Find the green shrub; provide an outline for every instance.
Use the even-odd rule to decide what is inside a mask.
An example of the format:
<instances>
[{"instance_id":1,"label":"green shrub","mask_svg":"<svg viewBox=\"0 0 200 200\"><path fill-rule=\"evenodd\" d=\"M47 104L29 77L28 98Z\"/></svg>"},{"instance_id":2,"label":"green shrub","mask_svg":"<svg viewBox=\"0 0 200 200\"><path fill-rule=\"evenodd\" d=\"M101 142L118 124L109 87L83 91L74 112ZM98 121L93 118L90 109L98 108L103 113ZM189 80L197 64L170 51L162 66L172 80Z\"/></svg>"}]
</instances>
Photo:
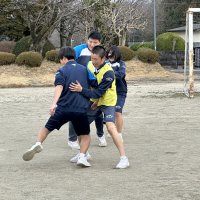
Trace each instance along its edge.
<instances>
[{"instance_id":1,"label":"green shrub","mask_svg":"<svg viewBox=\"0 0 200 200\"><path fill-rule=\"evenodd\" d=\"M15 55L19 55L20 53L29 51L30 47L32 43L32 40L30 36L25 37L21 38L19 41L18 40L13 50L13 52Z\"/></svg>"},{"instance_id":2,"label":"green shrub","mask_svg":"<svg viewBox=\"0 0 200 200\"><path fill-rule=\"evenodd\" d=\"M0 44L0 52L5 52L12 53L13 50L16 44L16 42L12 41L1 41Z\"/></svg>"},{"instance_id":3,"label":"green shrub","mask_svg":"<svg viewBox=\"0 0 200 200\"><path fill-rule=\"evenodd\" d=\"M16 59L16 63L19 65L25 65L29 67L39 67L41 65L42 61L43 58L41 54L36 52L31 52L31 51L29 52L24 52L18 55Z\"/></svg>"},{"instance_id":4,"label":"green shrub","mask_svg":"<svg viewBox=\"0 0 200 200\"><path fill-rule=\"evenodd\" d=\"M126 61L133 59L134 56L136 55L134 51L133 51L129 48L125 46L119 46L119 49L121 53L122 57L123 60Z\"/></svg>"},{"instance_id":5,"label":"green shrub","mask_svg":"<svg viewBox=\"0 0 200 200\"><path fill-rule=\"evenodd\" d=\"M178 34L169 32L168 33L164 33L158 36L156 41L157 45L157 50L160 51L184 51L185 47L185 43L184 39L179 36Z\"/></svg>"},{"instance_id":6,"label":"green shrub","mask_svg":"<svg viewBox=\"0 0 200 200\"><path fill-rule=\"evenodd\" d=\"M45 57L48 61L52 61L58 63L59 63L59 60L58 55L59 51L57 50L52 50L47 52Z\"/></svg>"},{"instance_id":7,"label":"green shrub","mask_svg":"<svg viewBox=\"0 0 200 200\"><path fill-rule=\"evenodd\" d=\"M15 55L19 55L20 53L29 51L32 44L32 41L31 36L26 36L28 37L24 37L19 40L16 44L13 50L13 52ZM55 49L55 48L52 43L48 40L47 40L43 47L42 52L43 57L45 56L46 52L51 50L54 49Z\"/></svg>"},{"instance_id":8,"label":"green shrub","mask_svg":"<svg viewBox=\"0 0 200 200\"><path fill-rule=\"evenodd\" d=\"M142 43L137 43L133 44L130 48L134 51L136 51L140 48L148 48L153 49L154 47L153 42L144 42Z\"/></svg>"},{"instance_id":9,"label":"green shrub","mask_svg":"<svg viewBox=\"0 0 200 200\"><path fill-rule=\"evenodd\" d=\"M0 65L7 65L11 64L15 62L16 56L14 54L5 52L0 52Z\"/></svg>"},{"instance_id":10,"label":"green shrub","mask_svg":"<svg viewBox=\"0 0 200 200\"><path fill-rule=\"evenodd\" d=\"M42 50L42 56L45 57L46 53L51 50L55 50L55 48L53 44L48 40L45 44Z\"/></svg>"},{"instance_id":11,"label":"green shrub","mask_svg":"<svg viewBox=\"0 0 200 200\"><path fill-rule=\"evenodd\" d=\"M142 62L149 63L155 63L159 61L159 53L156 51L149 48L140 48L138 51L137 56L138 54L138 59L142 61Z\"/></svg>"}]
</instances>

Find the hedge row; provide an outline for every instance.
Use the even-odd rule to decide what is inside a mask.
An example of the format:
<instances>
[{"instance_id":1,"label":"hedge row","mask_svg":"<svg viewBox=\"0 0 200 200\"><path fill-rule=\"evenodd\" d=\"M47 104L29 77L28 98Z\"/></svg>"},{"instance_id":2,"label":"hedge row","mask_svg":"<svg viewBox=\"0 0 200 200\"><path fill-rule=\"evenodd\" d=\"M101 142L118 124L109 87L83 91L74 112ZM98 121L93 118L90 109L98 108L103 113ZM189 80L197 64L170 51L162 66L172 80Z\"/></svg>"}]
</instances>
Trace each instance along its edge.
<instances>
[{"instance_id":1,"label":"hedge row","mask_svg":"<svg viewBox=\"0 0 200 200\"><path fill-rule=\"evenodd\" d=\"M7 65L11 64L15 62L16 56L14 54L5 52L0 52L0 65Z\"/></svg>"},{"instance_id":2,"label":"hedge row","mask_svg":"<svg viewBox=\"0 0 200 200\"><path fill-rule=\"evenodd\" d=\"M29 67L38 67L41 65L43 58L41 54L36 52L32 52L28 51L30 52L24 52L18 55L16 59L16 56L13 54L4 52L0 52L0 65L4 65L9 64L16 63L19 65L25 65ZM144 62L153 63L158 62L159 56L158 52L148 48L140 48L137 52L137 54L133 51L127 47L119 47L124 61L131 60L133 57L138 56L139 59ZM52 61L57 63L59 62L58 55L58 50L51 50L46 53L46 56L45 56L48 61Z\"/></svg>"},{"instance_id":3,"label":"hedge row","mask_svg":"<svg viewBox=\"0 0 200 200\"><path fill-rule=\"evenodd\" d=\"M7 65L15 63L19 65L25 65L29 67L39 67L41 65L43 58L41 54L36 52L24 52L20 54L16 57L15 54L3 52L0 52L0 65Z\"/></svg>"},{"instance_id":4,"label":"hedge row","mask_svg":"<svg viewBox=\"0 0 200 200\"><path fill-rule=\"evenodd\" d=\"M138 59L142 61L143 62L147 63L151 63L153 64L159 61L159 53L156 51L149 48L140 48L137 53L138 57Z\"/></svg>"}]
</instances>

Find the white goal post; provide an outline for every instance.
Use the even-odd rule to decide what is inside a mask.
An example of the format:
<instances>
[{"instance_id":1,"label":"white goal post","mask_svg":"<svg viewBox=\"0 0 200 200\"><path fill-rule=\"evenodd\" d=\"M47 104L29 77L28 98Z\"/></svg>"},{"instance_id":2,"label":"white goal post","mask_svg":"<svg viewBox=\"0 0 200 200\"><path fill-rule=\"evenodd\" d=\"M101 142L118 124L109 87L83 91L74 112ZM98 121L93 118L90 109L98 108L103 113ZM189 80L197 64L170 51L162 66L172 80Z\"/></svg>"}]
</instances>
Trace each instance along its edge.
<instances>
[{"instance_id":1,"label":"white goal post","mask_svg":"<svg viewBox=\"0 0 200 200\"><path fill-rule=\"evenodd\" d=\"M194 81L193 64L194 60L193 41L193 13L195 13L200 12L200 8L189 8L186 14L186 22L185 41L185 52L184 71L184 92L187 96L191 98L194 97ZM189 66L189 74L187 77L187 70Z\"/></svg>"}]
</instances>

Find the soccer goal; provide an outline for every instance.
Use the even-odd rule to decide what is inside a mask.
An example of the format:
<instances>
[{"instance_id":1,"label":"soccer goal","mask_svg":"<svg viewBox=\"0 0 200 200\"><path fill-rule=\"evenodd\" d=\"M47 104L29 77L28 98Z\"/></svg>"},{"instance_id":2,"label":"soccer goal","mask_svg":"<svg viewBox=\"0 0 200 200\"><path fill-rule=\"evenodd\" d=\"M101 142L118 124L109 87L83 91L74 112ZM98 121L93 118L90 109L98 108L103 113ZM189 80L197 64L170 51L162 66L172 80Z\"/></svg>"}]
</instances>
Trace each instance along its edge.
<instances>
[{"instance_id":1,"label":"soccer goal","mask_svg":"<svg viewBox=\"0 0 200 200\"><path fill-rule=\"evenodd\" d=\"M191 98L194 97L194 72L193 68L194 64L194 59L193 40L193 14L199 12L200 12L200 8L189 8L186 14L186 22L185 41L185 51L184 70L184 92L186 95L187 96Z\"/></svg>"}]
</instances>

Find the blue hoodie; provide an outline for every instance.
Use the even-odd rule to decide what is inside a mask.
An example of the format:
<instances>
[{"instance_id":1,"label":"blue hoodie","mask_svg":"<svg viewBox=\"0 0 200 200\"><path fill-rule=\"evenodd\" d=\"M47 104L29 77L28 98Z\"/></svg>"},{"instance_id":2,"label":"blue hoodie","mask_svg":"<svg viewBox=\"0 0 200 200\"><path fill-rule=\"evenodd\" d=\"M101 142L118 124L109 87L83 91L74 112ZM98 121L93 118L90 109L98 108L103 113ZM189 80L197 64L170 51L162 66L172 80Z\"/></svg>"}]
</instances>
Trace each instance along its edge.
<instances>
[{"instance_id":1,"label":"blue hoodie","mask_svg":"<svg viewBox=\"0 0 200 200\"><path fill-rule=\"evenodd\" d=\"M57 106L62 108L63 109L68 112L86 112L89 105L89 99L85 97L79 93L75 92L71 92L69 88L69 85L73 82L79 81L82 86L83 87L89 89L89 85L87 68L79 64L75 61L69 61L69 62L57 71L54 84L55 84L55 86L59 85L63 85L63 90L59 99L57 103Z\"/></svg>"},{"instance_id":2,"label":"blue hoodie","mask_svg":"<svg viewBox=\"0 0 200 200\"><path fill-rule=\"evenodd\" d=\"M126 73L126 66L124 61L120 60L119 62L112 63L108 61L107 63L111 66L112 66L113 69L115 73L116 81L116 85L117 95L121 95L126 96L127 92L127 84L125 79Z\"/></svg>"},{"instance_id":3,"label":"blue hoodie","mask_svg":"<svg viewBox=\"0 0 200 200\"><path fill-rule=\"evenodd\" d=\"M88 62L91 60L91 51L89 49L87 44L80 44L82 45L75 46L74 49L76 53L76 59L77 63L78 63L86 67L87 67Z\"/></svg>"}]
</instances>

